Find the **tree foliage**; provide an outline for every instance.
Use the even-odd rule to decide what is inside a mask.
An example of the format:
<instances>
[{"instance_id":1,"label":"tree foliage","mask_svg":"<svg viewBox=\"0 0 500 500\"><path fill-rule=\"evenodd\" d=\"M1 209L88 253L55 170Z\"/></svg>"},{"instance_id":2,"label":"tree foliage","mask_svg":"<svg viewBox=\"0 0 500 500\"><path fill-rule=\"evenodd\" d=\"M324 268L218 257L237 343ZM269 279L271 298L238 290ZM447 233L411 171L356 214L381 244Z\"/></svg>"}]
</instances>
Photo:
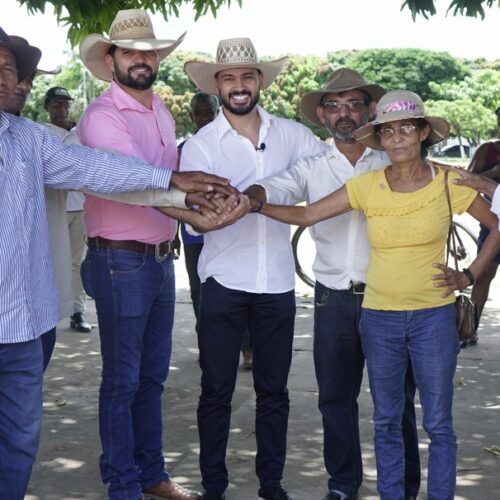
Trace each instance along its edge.
<instances>
[{"instance_id":1,"label":"tree foliage","mask_svg":"<svg viewBox=\"0 0 500 500\"><path fill-rule=\"evenodd\" d=\"M458 137L463 137L467 139L470 145L477 145L482 138L491 137L495 130L497 123L495 113L478 102L470 99L459 99L448 101L443 100L437 101L429 101L425 102L427 114L443 117L449 121L451 128L451 135Z\"/></svg>"},{"instance_id":2,"label":"tree foliage","mask_svg":"<svg viewBox=\"0 0 500 500\"><path fill-rule=\"evenodd\" d=\"M341 53L340 61L336 53L328 54L328 58L333 68L346 65L360 72L367 81L375 82L383 86L386 90L405 89L414 91L425 100L435 98L430 83L457 82L461 81L470 73L470 69L446 52L440 52L418 49L369 49L360 51L353 51L347 54Z\"/></svg>"},{"instance_id":3,"label":"tree foliage","mask_svg":"<svg viewBox=\"0 0 500 500\"><path fill-rule=\"evenodd\" d=\"M241 0L17 0L20 4L26 7L29 12L33 14L39 12L44 13L47 5L52 5L58 22L68 26L68 38L72 46L77 45L88 33L105 33L119 10L127 9L142 8L152 13L160 13L166 20L170 17L179 15L179 10L182 5L189 4L193 7L196 19L210 12L215 17L218 9L224 5L230 6L235 3L241 6Z\"/></svg>"},{"instance_id":4,"label":"tree foliage","mask_svg":"<svg viewBox=\"0 0 500 500\"><path fill-rule=\"evenodd\" d=\"M481 19L485 19L485 7L493 7L495 4L500 7L500 0L451 0L447 12L451 12L454 16L458 14L473 17L481 17ZM436 14L435 0L405 0L401 8L402 11L407 8L411 11L413 19L415 19L417 15L422 15L427 19L431 16Z\"/></svg>"},{"instance_id":5,"label":"tree foliage","mask_svg":"<svg viewBox=\"0 0 500 500\"><path fill-rule=\"evenodd\" d=\"M300 112L300 101L304 94L321 88L331 73L341 66L351 67L361 72L367 81L381 84L387 89L409 89L421 94L432 111L449 119L452 124L452 136L461 134L473 144L496 135L494 110L500 105L500 68L495 70L495 63L486 66L480 61L468 61L466 65L444 53L412 49L379 49L360 51L341 51L329 54L326 59L315 56L289 56L288 64L269 88L261 92L261 104L270 112L279 116L303 122L322 138L328 137L326 130L307 122ZM72 108L72 118L77 121L87 104L109 85L90 76L77 54L71 54L68 62L61 74L51 77L36 77L31 97L23 114L37 121L47 121L47 116L43 108L43 97L50 86L60 85L68 88L75 99ZM186 137L194 129L189 117L189 103L196 89L182 69L187 59L210 60L207 54L176 51L161 63L154 90L162 99L175 117L177 135L179 139Z\"/></svg>"},{"instance_id":6,"label":"tree foliage","mask_svg":"<svg viewBox=\"0 0 500 500\"><path fill-rule=\"evenodd\" d=\"M161 13L166 20L170 17L179 15L179 8L187 3L193 7L196 19L210 12L215 17L219 8L224 5L230 6L235 3L241 6L243 0L17 0L21 5L25 6L30 13L44 12L48 4L53 6L58 22L68 26L68 38L72 46L76 45L89 33L106 33L118 10L124 9L143 8L153 13ZM461 15L485 18L485 7L500 6L500 0L450 0L448 11L455 15ZM435 0L404 0L400 10L410 9L413 19L419 14L427 18L436 14Z\"/></svg>"}]
</instances>

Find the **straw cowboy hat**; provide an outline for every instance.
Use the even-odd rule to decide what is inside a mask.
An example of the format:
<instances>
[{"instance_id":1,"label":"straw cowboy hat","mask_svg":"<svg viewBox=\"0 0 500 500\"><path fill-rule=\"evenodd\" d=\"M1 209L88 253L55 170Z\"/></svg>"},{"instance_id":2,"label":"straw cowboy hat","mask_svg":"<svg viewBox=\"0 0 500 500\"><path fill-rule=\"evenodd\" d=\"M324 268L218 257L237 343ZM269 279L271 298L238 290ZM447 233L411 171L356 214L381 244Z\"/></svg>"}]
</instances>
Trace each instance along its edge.
<instances>
[{"instance_id":1,"label":"straw cowboy hat","mask_svg":"<svg viewBox=\"0 0 500 500\"><path fill-rule=\"evenodd\" d=\"M307 93L302 97L300 105L302 112L308 120L320 126L324 126L317 116L316 109L321 105L321 101L326 94L331 93L340 93L352 90L361 90L368 94L372 100L378 101L386 92L381 86L374 84L367 84L361 74L354 70L347 68L341 68L332 73L321 90Z\"/></svg>"},{"instance_id":2,"label":"straw cowboy hat","mask_svg":"<svg viewBox=\"0 0 500 500\"><path fill-rule=\"evenodd\" d=\"M141 9L119 10L109 29L109 39L99 34L93 34L87 35L80 45L80 54L83 62L92 74L103 81L111 81L113 76L105 61L105 56L112 45L122 48L144 51L154 50L158 51L160 61L167 57L184 39L186 33L182 34L177 40L156 39L151 20L147 12Z\"/></svg>"},{"instance_id":3,"label":"straw cowboy hat","mask_svg":"<svg viewBox=\"0 0 500 500\"><path fill-rule=\"evenodd\" d=\"M217 94L215 83L215 75L219 72L231 68L250 68L259 70L263 76L263 84L262 88L267 88L275 79L283 68L288 58L284 57L273 61L259 63L257 59L257 53L250 39L246 38L233 38L219 41L216 56L216 62L212 63L200 61L187 61L184 66L185 71L193 82L201 92L209 94Z\"/></svg>"},{"instance_id":4,"label":"straw cowboy hat","mask_svg":"<svg viewBox=\"0 0 500 500\"><path fill-rule=\"evenodd\" d=\"M16 59L16 62L18 74L18 81L20 82L31 76L35 71L38 63L41 57L41 51L37 47L31 46L26 40L26 44L18 43L10 38L0 27L0 47L4 47L12 51Z\"/></svg>"},{"instance_id":5,"label":"straw cowboy hat","mask_svg":"<svg viewBox=\"0 0 500 500\"><path fill-rule=\"evenodd\" d=\"M434 117L426 115L424 105L422 99L414 92L403 90L390 91L382 97L378 103L376 109L376 115L375 119L354 132L354 137L359 141L371 148L381 150L385 149L380 144L375 133L375 126L377 125L400 120L421 118L426 120L431 129L430 133L427 139L431 145L438 143L448 137L450 127L448 121L440 117Z\"/></svg>"},{"instance_id":6,"label":"straw cowboy hat","mask_svg":"<svg viewBox=\"0 0 500 500\"><path fill-rule=\"evenodd\" d=\"M59 67L53 70L45 70L38 68L37 67L34 73L34 76L47 75L55 75L60 73L61 72L61 68ZM29 42L24 38L16 35L10 35L10 38L12 42L26 46L29 46Z\"/></svg>"}]
</instances>

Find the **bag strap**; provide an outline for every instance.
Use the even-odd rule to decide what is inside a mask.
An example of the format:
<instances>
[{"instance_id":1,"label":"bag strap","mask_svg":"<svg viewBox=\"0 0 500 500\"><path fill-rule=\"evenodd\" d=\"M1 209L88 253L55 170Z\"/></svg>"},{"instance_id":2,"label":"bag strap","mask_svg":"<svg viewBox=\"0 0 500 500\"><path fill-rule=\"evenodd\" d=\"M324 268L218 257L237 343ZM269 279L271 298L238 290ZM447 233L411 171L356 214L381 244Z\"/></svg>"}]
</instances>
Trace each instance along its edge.
<instances>
[{"instance_id":1,"label":"bag strap","mask_svg":"<svg viewBox=\"0 0 500 500\"><path fill-rule=\"evenodd\" d=\"M455 270L458 271L458 264L456 248L456 241L454 229L453 224L453 215L451 205L451 201L448 182L448 177L449 171L445 169L444 175L445 191L449 212L449 218L450 218L446 249L446 267L448 265L450 250L453 255L454 259Z\"/></svg>"}]
</instances>

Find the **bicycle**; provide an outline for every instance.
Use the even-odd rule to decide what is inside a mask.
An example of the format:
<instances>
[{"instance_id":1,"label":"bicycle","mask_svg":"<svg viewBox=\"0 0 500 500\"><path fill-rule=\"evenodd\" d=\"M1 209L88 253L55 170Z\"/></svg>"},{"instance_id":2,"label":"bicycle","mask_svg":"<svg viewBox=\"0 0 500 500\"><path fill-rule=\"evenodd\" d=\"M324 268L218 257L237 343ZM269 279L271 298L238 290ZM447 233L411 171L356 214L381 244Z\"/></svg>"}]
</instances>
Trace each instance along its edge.
<instances>
[{"instance_id":1,"label":"bicycle","mask_svg":"<svg viewBox=\"0 0 500 500\"><path fill-rule=\"evenodd\" d=\"M315 249L308 231L305 238L302 236L307 228L299 226L294 232L291 241L295 265L295 271L299 278L310 287L314 287L315 281L312 270L312 265L315 254ZM456 254L460 267L468 268L470 264L475 258L477 251L477 237L466 227L457 221L453 221L453 229L457 243ZM453 250L449 248L448 252L449 261L453 263Z\"/></svg>"}]
</instances>

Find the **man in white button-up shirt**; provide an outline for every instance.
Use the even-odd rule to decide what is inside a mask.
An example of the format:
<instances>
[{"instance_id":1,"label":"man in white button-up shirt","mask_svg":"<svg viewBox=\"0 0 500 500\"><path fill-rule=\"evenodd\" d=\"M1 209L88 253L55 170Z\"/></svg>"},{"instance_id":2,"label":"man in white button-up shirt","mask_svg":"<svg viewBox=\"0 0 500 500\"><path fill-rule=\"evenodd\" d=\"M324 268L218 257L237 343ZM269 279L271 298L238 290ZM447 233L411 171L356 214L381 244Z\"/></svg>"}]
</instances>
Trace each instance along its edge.
<instances>
[{"instance_id":1,"label":"man in white button-up shirt","mask_svg":"<svg viewBox=\"0 0 500 500\"><path fill-rule=\"evenodd\" d=\"M359 333L359 322L369 251L365 216L361 212L352 211L343 215L319 223L310 228L317 250L313 268L316 277L315 294L314 359L319 391L319 408L323 416L325 465L329 475L328 492L324 500L355 499L362 481L362 464L358 420L358 398L363 374L364 362ZM359 73L342 67L332 74L322 90L306 94L301 101L302 111L310 121L326 128L334 138L330 151L314 157L303 159L286 171L257 183L248 191L252 196L278 204L312 203L341 187L353 176L387 166L389 162L385 152L370 149L355 141L352 134L356 128L365 124L374 111L376 102L385 92L380 86L367 84ZM416 497L419 488L420 476L418 448L413 401L415 389L410 368L407 383L407 405L403 425L406 448L406 498Z\"/></svg>"},{"instance_id":2,"label":"man in white button-up shirt","mask_svg":"<svg viewBox=\"0 0 500 500\"><path fill-rule=\"evenodd\" d=\"M259 497L270 500L285 500L290 498L280 484L285 461L287 425L289 410L287 380L291 362L295 307L293 258L289 241L289 227L255 213L247 216L230 226L206 234L198 268L201 281L201 301L199 315L199 340L202 390L198 410L202 483L206 491L202 498L213 500L223 499L228 480L225 458L231 411L231 400L236 380L240 348L245 328L249 328L254 357L253 370L256 399L256 435L257 443L256 472L260 482ZM185 63L186 72L202 92L219 95L223 109L215 120L204 127L184 145L180 171L199 169L228 176L235 187L243 190L260 179L288 169L301 158L317 154L327 148L304 125L270 115L258 105L260 90L269 86L285 64L287 58L259 64L251 41L247 39L232 39L219 42L216 64L193 61Z\"/></svg>"}]
</instances>

